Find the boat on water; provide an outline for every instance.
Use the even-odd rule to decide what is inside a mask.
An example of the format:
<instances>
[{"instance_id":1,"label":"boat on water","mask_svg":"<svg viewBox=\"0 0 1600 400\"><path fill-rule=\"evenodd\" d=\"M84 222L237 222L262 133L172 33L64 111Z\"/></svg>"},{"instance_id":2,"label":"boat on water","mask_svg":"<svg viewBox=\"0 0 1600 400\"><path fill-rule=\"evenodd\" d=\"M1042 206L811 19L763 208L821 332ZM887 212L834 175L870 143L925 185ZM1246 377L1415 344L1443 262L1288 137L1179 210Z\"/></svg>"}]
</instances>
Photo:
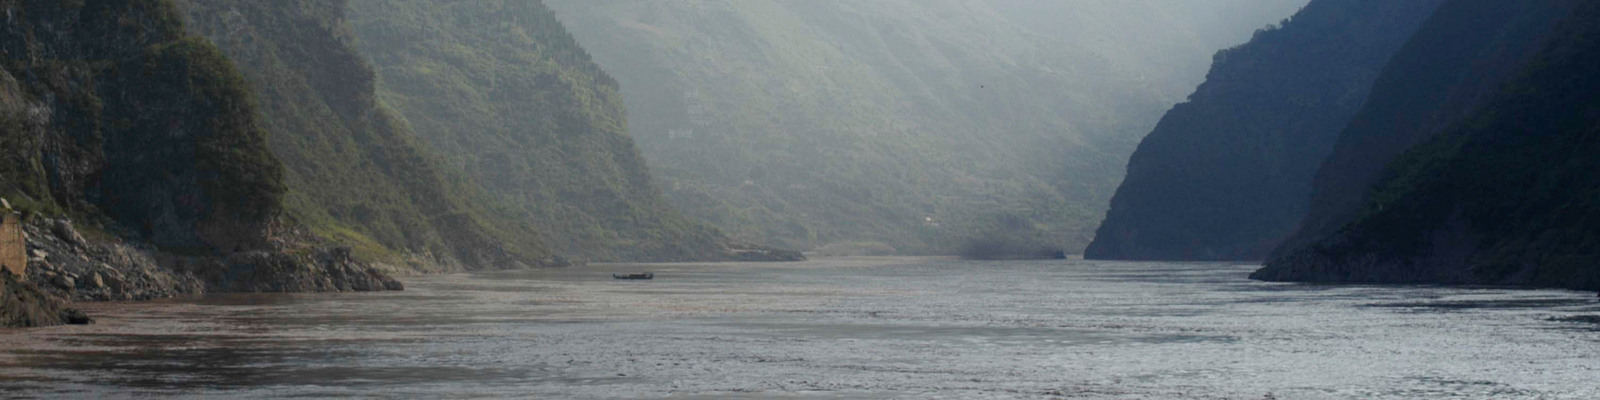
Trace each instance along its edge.
<instances>
[{"instance_id":1,"label":"boat on water","mask_svg":"<svg viewBox=\"0 0 1600 400\"><path fill-rule=\"evenodd\" d=\"M614 279L625 280L650 280L654 278L654 274L650 272L645 272L643 273L625 274L621 274L613 273L612 276Z\"/></svg>"}]
</instances>

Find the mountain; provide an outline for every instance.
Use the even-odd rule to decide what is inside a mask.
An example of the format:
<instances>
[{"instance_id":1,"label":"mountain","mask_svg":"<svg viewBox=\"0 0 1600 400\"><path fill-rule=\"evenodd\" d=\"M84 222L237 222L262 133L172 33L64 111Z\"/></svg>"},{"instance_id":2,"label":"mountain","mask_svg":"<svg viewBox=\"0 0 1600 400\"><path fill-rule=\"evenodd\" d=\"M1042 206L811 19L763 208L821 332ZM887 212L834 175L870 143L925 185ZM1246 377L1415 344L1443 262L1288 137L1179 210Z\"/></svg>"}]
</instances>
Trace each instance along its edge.
<instances>
[{"instance_id":1,"label":"mountain","mask_svg":"<svg viewBox=\"0 0 1600 400\"><path fill-rule=\"evenodd\" d=\"M1447 128L1478 108L1481 102L1519 72L1526 62L1540 50L1552 28L1571 13L1574 1L1507 2L1487 0L1452 0L1439 8L1382 71L1365 106L1341 132L1333 150L1315 175L1309 210L1297 232L1280 246L1276 256L1332 233L1359 213L1362 199L1387 164L1407 150Z\"/></svg>"},{"instance_id":2,"label":"mountain","mask_svg":"<svg viewBox=\"0 0 1600 400\"><path fill-rule=\"evenodd\" d=\"M480 184L495 203L509 205L501 218L537 228L534 238L565 256L607 261L677 261L723 259L728 241L717 230L681 215L664 200L631 138L617 82L596 65L545 5L536 1L494 0L443 3L424 0L353 0L349 6L358 49L372 59L378 79L377 98L404 118L417 136L438 152L441 160Z\"/></svg>"},{"instance_id":3,"label":"mountain","mask_svg":"<svg viewBox=\"0 0 1600 400\"><path fill-rule=\"evenodd\" d=\"M1260 260L1293 231L1304 215L1314 173L1333 148L1341 129L1361 108L1376 77L1390 58L1433 12L1443 0L1396 1L1370 0L1314 0L1281 26L1257 32L1250 42L1218 53L1205 82L1186 101L1171 108L1128 160L1126 176L1085 255L1097 259L1176 260Z\"/></svg>"},{"instance_id":4,"label":"mountain","mask_svg":"<svg viewBox=\"0 0 1600 400\"><path fill-rule=\"evenodd\" d=\"M226 53L185 26L182 12L174 2L154 0L110 0L67 2L7 1L0 1L6 20L0 39L0 143L7 151L0 158L0 191L5 213L18 212L4 227L19 237L5 252L28 259L17 277L6 274L5 324L29 325L63 322L48 316L68 300L135 300L214 291L327 291L400 289L400 284L367 264L350 259L342 249L299 234L302 226L290 216L295 192L293 176L269 145L271 121L263 117L254 86Z\"/></svg>"},{"instance_id":5,"label":"mountain","mask_svg":"<svg viewBox=\"0 0 1600 400\"><path fill-rule=\"evenodd\" d=\"M1576 1L1576 10L1549 35L1540 52L1462 118L1402 153L1383 169L1346 224L1272 260L1252 277L1267 280L1345 282L1507 284L1600 290L1600 207L1600 160L1593 156L1600 148L1600 76L1593 71L1600 70L1600 4ZM1478 24L1473 14L1441 14L1435 17L1440 25ZM1388 154L1388 148L1379 148L1376 157Z\"/></svg>"},{"instance_id":6,"label":"mountain","mask_svg":"<svg viewBox=\"0 0 1600 400\"><path fill-rule=\"evenodd\" d=\"M358 256L419 269L463 269L515 267L536 264L553 254L539 239L533 227L517 223L512 214L496 204L479 185L450 168L420 140L401 116L378 101L374 71L354 45L354 34L346 18L346 1L274 2L235 0L176 0L190 26L220 48L222 54L236 62L245 81L254 89L253 101L260 105L260 120L272 153L284 162L287 214L309 226L317 236L353 246Z\"/></svg>"},{"instance_id":7,"label":"mountain","mask_svg":"<svg viewBox=\"0 0 1600 400\"><path fill-rule=\"evenodd\" d=\"M669 2L556 0L547 2L576 38L619 82L633 132L669 201L691 216L715 225L736 238L828 253L952 254L998 237L1010 252L1042 254L1081 249L1120 175L1119 166L1157 114L1197 83L1181 71L1198 69L1212 51L1243 40L1250 30L1276 20L1299 6L1290 2L1251 2L1262 12L1219 15L1156 7L1164 2L1144 1L1078 5L1082 10L1063 10L1054 2L948 0L838 1L693 0Z\"/></svg>"},{"instance_id":8,"label":"mountain","mask_svg":"<svg viewBox=\"0 0 1600 400\"><path fill-rule=\"evenodd\" d=\"M5 59L2 146L7 149L0 171L0 191L25 211L109 219L141 238L168 249L205 252L268 248L269 230L286 190L282 164L268 152L262 127L253 110L249 88L230 61L204 39L187 33L168 2L127 0L84 3L0 1L9 16L0 43Z\"/></svg>"}]
</instances>

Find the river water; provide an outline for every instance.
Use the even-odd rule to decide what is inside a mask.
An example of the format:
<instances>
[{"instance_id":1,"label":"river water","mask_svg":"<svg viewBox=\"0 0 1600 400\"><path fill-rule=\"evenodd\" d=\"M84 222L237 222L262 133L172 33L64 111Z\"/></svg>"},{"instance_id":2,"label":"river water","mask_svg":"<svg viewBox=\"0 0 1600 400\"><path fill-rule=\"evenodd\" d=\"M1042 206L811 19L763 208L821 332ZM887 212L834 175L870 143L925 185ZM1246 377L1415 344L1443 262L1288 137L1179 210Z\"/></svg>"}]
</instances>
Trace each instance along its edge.
<instances>
[{"instance_id":1,"label":"river water","mask_svg":"<svg viewBox=\"0 0 1600 400\"><path fill-rule=\"evenodd\" d=\"M1375 398L1600 399L1600 326L1582 317L1600 315L1593 293L1479 288L1336 286L1263 283L1245 279L1252 265L1066 261L978 262L929 258L842 258L783 264L598 265L580 268L414 277L396 294L232 295L155 302L87 304L98 325L0 331L0 397L77 398L172 396L235 398L283 397L802 398L880 398L1335 399ZM654 281L616 281L609 272L655 271Z\"/></svg>"}]
</instances>

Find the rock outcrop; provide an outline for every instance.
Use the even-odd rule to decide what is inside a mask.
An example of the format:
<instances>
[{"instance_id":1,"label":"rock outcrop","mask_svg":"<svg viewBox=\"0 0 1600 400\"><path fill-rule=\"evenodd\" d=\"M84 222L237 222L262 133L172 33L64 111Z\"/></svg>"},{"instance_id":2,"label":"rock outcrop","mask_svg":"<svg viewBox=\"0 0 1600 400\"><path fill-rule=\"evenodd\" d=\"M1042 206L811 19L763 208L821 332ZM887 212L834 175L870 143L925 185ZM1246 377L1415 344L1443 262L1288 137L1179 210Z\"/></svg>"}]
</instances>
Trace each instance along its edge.
<instances>
[{"instance_id":1,"label":"rock outcrop","mask_svg":"<svg viewBox=\"0 0 1600 400\"><path fill-rule=\"evenodd\" d=\"M67 300L51 293L40 289L34 284L23 282L15 276L0 270L0 328L48 326L66 324L87 324L93 321L84 314L70 307Z\"/></svg>"},{"instance_id":2,"label":"rock outcrop","mask_svg":"<svg viewBox=\"0 0 1600 400\"><path fill-rule=\"evenodd\" d=\"M403 290L403 285L398 281L353 258L348 247L313 249L308 255L297 255L280 252L248 252L236 253L224 258L187 259L178 262L179 268L200 272L212 291L226 292L310 292Z\"/></svg>"}]
</instances>

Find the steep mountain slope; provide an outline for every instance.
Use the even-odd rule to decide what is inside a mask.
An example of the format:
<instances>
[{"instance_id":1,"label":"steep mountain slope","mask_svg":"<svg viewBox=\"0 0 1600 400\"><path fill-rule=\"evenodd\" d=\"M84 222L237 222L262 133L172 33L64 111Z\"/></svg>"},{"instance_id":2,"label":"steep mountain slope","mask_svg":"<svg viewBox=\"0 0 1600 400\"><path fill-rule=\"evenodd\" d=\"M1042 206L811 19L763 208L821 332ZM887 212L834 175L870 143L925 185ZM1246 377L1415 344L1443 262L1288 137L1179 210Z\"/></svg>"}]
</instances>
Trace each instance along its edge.
<instances>
[{"instance_id":1,"label":"steep mountain slope","mask_svg":"<svg viewBox=\"0 0 1600 400\"><path fill-rule=\"evenodd\" d=\"M1379 70L1443 0L1412 1L1348 0L1314 0L1280 28L1260 32L1248 44L1219 53L1209 76L1187 102L1172 107L1129 160L1126 177L1085 257L1104 259L1217 260L1260 260L1294 229L1304 215L1314 173L1333 146L1341 128L1359 111Z\"/></svg>"},{"instance_id":2,"label":"steep mountain slope","mask_svg":"<svg viewBox=\"0 0 1600 400\"><path fill-rule=\"evenodd\" d=\"M1352 220L1331 234L1275 260L1252 276L1258 279L1341 282L1442 283L1508 284L1600 289L1600 185L1600 113L1600 36L1600 5L1581 1L1573 15L1554 32L1547 47L1520 73L1469 116L1391 162ZM1451 23L1469 24L1475 21L1462 20Z\"/></svg>"},{"instance_id":3,"label":"steep mountain slope","mask_svg":"<svg viewBox=\"0 0 1600 400\"><path fill-rule=\"evenodd\" d=\"M1575 1L1546 1L1512 2L1488 0L1452 0L1441 7L1393 59L1378 78L1364 108L1340 134L1336 146L1315 176L1309 211L1296 234L1280 246L1276 255L1332 233L1360 211L1361 201L1383 168L1399 154L1441 131L1480 106L1483 99L1494 93L1543 47L1545 37L1570 12Z\"/></svg>"},{"instance_id":4,"label":"steep mountain slope","mask_svg":"<svg viewBox=\"0 0 1600 400\"><path fill-rule=\"evenodd\" d=\"M0 34L0 148L0 196L21 213L8 254L26 254L26 266L17 277L6 276L4 324L49 324L77 318L66 314L51 316L67 299L134 300L213 291L312 291L400 289L398 282L316 240L298 235L299 224L284 217L287 186L283 164L270 150L253 89L231 60L208 40L189 32L173 2L157 0L105 0L68 2L0 0L6 21Z\"/></svg>"},{"instance_id":5,"label":"steep mountain slope","mask_svg":"<svg viewBox=\"0 0 1600 400\"><path fill-rule=\"evenodd\" d=\"M283 197L282 166L266 149L263 133L253 111L248 87L230 62L204 39L188 35L168 2L128 0L78 3L3 1L8 21L0 41L4 54L4 112L0 112L0 139L6 150L0 172L0 192L30 211L73 214L91 219L109 217L132 234L168 249L204 252L267 248L270 225Z\"/></svg>"},{"instance_id":6,"label":"steep mountain slope","mask_svg":"<svg viewBox=\"0 0 1600 400\"><path fill-rule=\"evenodd\" d=\"M1083 15L1067 14L1086 23L1147 21L1118 25L1122 31L1077 37L1045 29L1049 21L1022 19L1045 2L927 1L589 1L548 1L582 44L620 81L638 145L654 166L669 200L688 214L714 224L738 238L767 241L793 248L870 249L913 254L957 252L970 239L1001 237L1026 253L1081 248L1119 176L1118 164L1155 115L1183 91L1165 71L1139 62L1150 60L1129 55L1155 46L1122 49L1099 40L1146 24L1193 26L1166 13L1140 14L1116 7L1086 6ZM1197 61L1224 44L1190 50ZM1240 29L1242 33L1276 19L1274 15ZM1160 57L1184 57L1163 51Z\"/></svg>"},{"instance_id":7,"label":"steep mountain slope","mask_svg":"<svg viewBox=\"0 0 1600 400\"><path fill-rule=\"evenodd\" d=\"M676 261L724 258L725 239L713 228L691 221L667 205L628 134L622 99L615 81L591 61L545 5L537 1L505 0L442 3L424 0L355 0L349 5L359 48L374 61L380 78L379 97L406 118L419 137L438 150L446 162L463 170L503 204L513 205L510 213L519 222L538 227L538 238L562 254L595 260Z\"/></svg>"},{"instance_id":8,"label":"steep mountain slope","mask_svg":"<svg viewBox=\"0 0 1600 400\"><path fill-rule=\"evenodd\" d=\"M371 67L354 48L352 31L345 18L346 1L293 2L230 0L178 0L193 29L209 38L240 66L244 77L255 89L271 151L287 165L285 180L289 189L286 203L290 214L326 239L353 245L359 256L426 269L504 268L535 264L551 255L531 226L519 222L513 211L498 207L477 184L444 167L441 159L431 154L399 116L379 104L375 89L376 80Z\"/></svg>"}]
</instances>

